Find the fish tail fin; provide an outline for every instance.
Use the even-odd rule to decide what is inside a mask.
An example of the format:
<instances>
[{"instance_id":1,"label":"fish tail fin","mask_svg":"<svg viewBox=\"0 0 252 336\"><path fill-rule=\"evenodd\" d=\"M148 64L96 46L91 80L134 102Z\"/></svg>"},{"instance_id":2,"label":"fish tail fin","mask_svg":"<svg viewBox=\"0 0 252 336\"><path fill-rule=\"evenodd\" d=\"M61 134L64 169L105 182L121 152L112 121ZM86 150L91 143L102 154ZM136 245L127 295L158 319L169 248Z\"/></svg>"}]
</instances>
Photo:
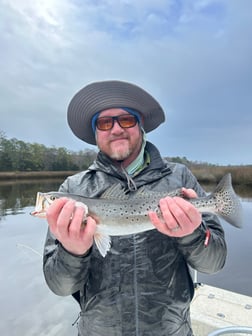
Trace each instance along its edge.
<instances>
[{"instance_id":1,"label":"fish tail fin","mask_svg":"<svg viewBox=\"0 0 252 336\"><path fill-rule=\"evenodd\" d=\"M111 246L111 240L110 236L105 233L101 230L100 231L99 227L98 227L94 235L94 240L97 247L97 248L102 256L105 257L108 251L110 250Z\"/></svg>"},{"instance_id":2,"label":"fish tail fin","mask_svg":"<svg viewBox=\"0 0 252 336\"><path fill-rule=\"evenodd\" d=\"M227 173L221 180L212 194L213 197L218 200L217 204L219 204L217 207L216 213L232 225L241 229L242 225L242 206L240 200L236 194L232 186L231 173Z\"/></svg>"}]
</instances>

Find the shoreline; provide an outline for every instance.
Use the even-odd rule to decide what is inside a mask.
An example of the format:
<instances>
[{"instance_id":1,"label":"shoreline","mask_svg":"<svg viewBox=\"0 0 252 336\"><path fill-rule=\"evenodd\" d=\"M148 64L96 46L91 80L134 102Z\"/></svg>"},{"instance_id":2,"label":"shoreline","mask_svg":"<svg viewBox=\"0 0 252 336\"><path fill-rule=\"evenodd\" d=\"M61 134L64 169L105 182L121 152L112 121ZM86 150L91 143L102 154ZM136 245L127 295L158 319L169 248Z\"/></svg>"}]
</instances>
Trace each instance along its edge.
<instances>
[{"instance_id":1,"label":"shoreline","mask_svg":"<svg viewBox=\"0 0 252 336\"><path fill-rule=\"evenodd\" d=\"M203 166L189 166L189 168L196 177L200 183L209 184L214 184L218 183L223 176L228 173L231 173L232 179L232 185L238 185L243 186L252 187L252 166L236 166L238 167L230 166ZM69 176L74 175L80 171L38 171L22 172L16 171L18 172L0 172L0 182L22 181L27 180L27 181L45 179L64 179Z\"/></svg>"},{"instance_id":2,"label":"shoreline","mask_svg":"<svg viewBox=\"0 0 252 336\"><path fill-rule=\"evenodd\" d=\"M17 180L25 180L44 179L58 179L65 178L76 173L78 173L78 171L33 171L29 172L0 172L0 182L4 181Z\"/></svg>"}]
</instances>

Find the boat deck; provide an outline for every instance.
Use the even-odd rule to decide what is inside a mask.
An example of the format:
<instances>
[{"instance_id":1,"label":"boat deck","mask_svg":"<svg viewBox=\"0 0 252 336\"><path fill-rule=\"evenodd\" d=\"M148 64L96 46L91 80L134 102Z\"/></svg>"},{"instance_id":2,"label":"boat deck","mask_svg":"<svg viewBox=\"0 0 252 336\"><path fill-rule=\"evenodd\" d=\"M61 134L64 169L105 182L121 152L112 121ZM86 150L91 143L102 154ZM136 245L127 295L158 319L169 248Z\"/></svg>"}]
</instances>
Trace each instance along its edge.
<instances>
[{"instance_id":1,"label":"boat deck","mask_svg":"<svg viewBox=\"0 0 252 336\"><path fill-rule=\"evenodd\" d=\"M193 329L195 336L206 336L211 332L217 329L233 326L241 326L252 327L252 297L236 293L222 289L206 285L199 285L195 290L195 294L191 306L191 316ZM236 333L235 335L245 335ZM227 334L231 336L235 334Z\"/></svg>"}]
</instances>

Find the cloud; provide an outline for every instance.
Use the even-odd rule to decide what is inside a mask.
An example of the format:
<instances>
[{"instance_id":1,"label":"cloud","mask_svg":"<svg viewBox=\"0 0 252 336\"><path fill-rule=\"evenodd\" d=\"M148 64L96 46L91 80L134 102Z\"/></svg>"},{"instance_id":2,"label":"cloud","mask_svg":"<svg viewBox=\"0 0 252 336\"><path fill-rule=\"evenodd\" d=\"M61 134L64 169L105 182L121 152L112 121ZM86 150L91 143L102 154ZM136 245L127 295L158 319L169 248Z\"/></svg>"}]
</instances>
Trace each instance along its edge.
<instances>
[{"instance_id":1,"label":"cloud","mask_svg":"<svg viewBox=\"0 0 252 336\"><path fill-rule=\"evenodd\" d=\"M119 1L41 0L33 1L1 0L1 16L2 76L0 87L2 99L0 103L1 113L1 129L8 135L23 139L74 148L82 147L86 145L74 138L66 124L66 110L68 102L76 91L91 81L107 79L119 79L135 82L153 94L160 102L167 114L167 124L149 135L161 149L162 154L169 155L177 151L177 155L186 156L192 159L235 163L252 161L247 142L252 140L249 130L252 125L251 107L252 69L251 63L252 55L252 2L248 0L201 0L179 1L175 0L139 1L124 0ZM237 149L244 148L242 156L232 153L223 158L223 151L217 150L223 145L227 153L231 134L237 135ZM208 157L204 148L199 145L198 139L212 150L212 155ZM163 146L164 138L170 145Z\"/></svg>"}]
</instances>

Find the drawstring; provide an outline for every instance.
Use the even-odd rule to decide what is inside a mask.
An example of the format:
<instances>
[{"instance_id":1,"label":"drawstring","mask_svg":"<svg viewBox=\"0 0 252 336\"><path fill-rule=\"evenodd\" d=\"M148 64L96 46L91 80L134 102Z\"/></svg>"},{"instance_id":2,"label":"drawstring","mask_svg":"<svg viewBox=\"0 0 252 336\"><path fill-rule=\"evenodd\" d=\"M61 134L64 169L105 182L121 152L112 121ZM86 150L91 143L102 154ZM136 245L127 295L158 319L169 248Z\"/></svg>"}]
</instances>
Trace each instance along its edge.
<instances>
[{"instance_id":1,"label":"drawstring","mask_svg":"<svg viewBox=\"0 0 252 336\"><path fill-rule=\"evenodd\" d=\"M124 169L122 162L121 165L121 169L125 176L127 180L127 183L129 191L136 191L137 189L137 188L136 184L132 178L128 173L125 168Z\"/></svg>"},{"instance_id":2,"label":"drawstring","mask_svg":"<svg viewBox=\"0 0 252 336\"><path fill-rule=\"evenodd\" d=\"M78 321L81 315L81 312L80 312L75 320L72 324L72 326L76 326L75 325Z\"/></svg>"}]
</instances>

